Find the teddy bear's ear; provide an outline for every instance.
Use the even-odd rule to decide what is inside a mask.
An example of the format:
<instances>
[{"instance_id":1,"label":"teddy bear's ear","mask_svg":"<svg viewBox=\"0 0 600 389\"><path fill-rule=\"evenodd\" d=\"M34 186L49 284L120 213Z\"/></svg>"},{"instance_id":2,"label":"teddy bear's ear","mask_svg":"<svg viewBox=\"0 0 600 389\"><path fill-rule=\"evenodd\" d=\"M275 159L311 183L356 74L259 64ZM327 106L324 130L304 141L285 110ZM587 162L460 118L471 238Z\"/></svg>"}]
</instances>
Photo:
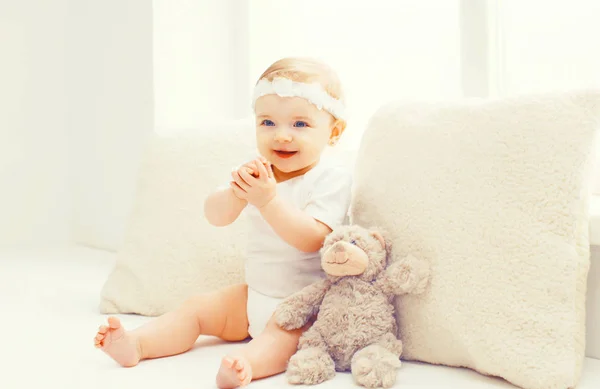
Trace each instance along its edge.
<instances>
[{"instance_id":1,"label":"teddy bear's ear","mask_svg":"<svg viewBox=\"0 0 600 389\"><path fill-rule=\"evenodd\" d=\"M371 231L371 235L377 239L385 250L386 247L386 243L385 240L380 232L376 231Z\"/></svg>"}]
</instances>

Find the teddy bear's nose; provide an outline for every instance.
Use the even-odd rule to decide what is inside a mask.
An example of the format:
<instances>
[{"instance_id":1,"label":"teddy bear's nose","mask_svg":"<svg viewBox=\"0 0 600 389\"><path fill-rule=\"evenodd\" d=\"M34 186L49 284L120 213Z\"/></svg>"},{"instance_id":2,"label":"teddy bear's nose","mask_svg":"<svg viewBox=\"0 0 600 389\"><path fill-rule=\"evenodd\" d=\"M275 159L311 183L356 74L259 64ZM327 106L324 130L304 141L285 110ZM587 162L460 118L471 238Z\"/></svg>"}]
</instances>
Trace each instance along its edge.
<instances>
[{"instance_id":1,"label":"teddy bear's nose","mask_svg":"<svg viewBox=\"0 0 600 389\"><path fill-rule=\"evenodd\" d=\"M335 253L335 262L339 264L342 264L347 262L348 260L348 254L344 251L340 251Z\"/></svg>"}]
</instances>

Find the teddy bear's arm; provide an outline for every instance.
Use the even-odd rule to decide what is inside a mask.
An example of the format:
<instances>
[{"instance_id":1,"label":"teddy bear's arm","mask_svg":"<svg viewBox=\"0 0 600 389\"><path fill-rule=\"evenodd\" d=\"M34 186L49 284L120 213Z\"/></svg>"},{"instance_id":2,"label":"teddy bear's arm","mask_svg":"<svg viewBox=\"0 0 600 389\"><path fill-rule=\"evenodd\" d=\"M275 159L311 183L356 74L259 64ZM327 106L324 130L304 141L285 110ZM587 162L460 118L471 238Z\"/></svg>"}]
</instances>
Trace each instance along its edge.
<instances>
[{"instance_id":1,"label":"teddy bear's arm","mask_svg":"<svg viewBox=\"0 0 600 389\"><path fill-rule=\"evenodd\" d=\"M385 269L379 276L374 284L381 289L383 293L389 296L407 294L418 294L422 293L427 285L430 271L428 263L424 260L420 260L411 255L394 262Z\"/></svg>"},{"instance_id":2,"label":"teddy bear's arm","mask_svg":"<svg viewBox=\"0 0 600 389\"><path fill-rule=\"evenodd\" d=\"M280 303L276 309L274 315L277 324L287 330L297 329L303 327L318 311L321 303L325 295L331 284L329 280L324 279L307 286L298 292L290 296Z\"/></svg>"}]
</instances>

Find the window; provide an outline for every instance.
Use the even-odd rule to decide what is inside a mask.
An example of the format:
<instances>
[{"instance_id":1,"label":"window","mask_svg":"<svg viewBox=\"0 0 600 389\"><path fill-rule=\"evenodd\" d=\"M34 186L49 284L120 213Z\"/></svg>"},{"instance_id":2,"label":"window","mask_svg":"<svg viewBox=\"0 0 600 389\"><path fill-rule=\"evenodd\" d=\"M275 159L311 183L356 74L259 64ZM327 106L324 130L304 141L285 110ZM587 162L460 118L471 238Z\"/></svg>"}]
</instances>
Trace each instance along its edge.
<instances>
[{"instance_id":1,"label":"window","mask_svg":"<svg viewBox=\"0 0 600 389\"><path fill-rule=\"evenodd\" d=\"M202 127L207 121L250 117L250 95L256 79L271 62L284 56L317 56L331 64L338 71L347 93L350 118L348 129L340 146L354 148L358 146L367 121L382 104L397 99L440 99L476 96L503 96L568 88L600 87L600 22L600 2L593 0L566 1L514 0L373 0L366 1L322 0L285 1L277 0L230 0L219 2L172 2L154 0L155 120L159 128ZM600 194L600 172L598 172L594 191Z\"/></svg>"},{"instance_id":2,"label":"window","mask_svg":"<svg viewBox=\"0 0 600 389\"><path fill-rule=\"evenodd\" d=\"M527 1L503 0L498 2L498 8L501 38L503 42L503 63L504 71L501 90L503 94L539 92L568 88L584 88L593 86L600 87L600 44L598 40L600 36L600 2L595 0L565 1Z\"/></svg>"},{"instance_id":3,"label":"window","mask_svg":"<svg viewBox=\"0 0 600 389\"><path fill-rule=\"evenodd\" d=\"M338 73L345 88L350 117L344 140L350 147L357 146L368 118L384 103L394 99L411 98L448 98L461 96L460 59L459 0L423 0L417 1L371 0L367 3L343 0L304 0L300 2L269 0L252 0L250 12L250 64L253 84L261 73L270 63L283 56L306 56L319 57L331 65Z\"/></svg>"},{"instance_id":4,"label":"window","mask_svg":"<svg viewBox=\"0 0 600 389\"><path fill-rule=\"evenodd\" d=\"M499 87L501 95L542 92L562 89L600 87L600 22L600 2L595 0L565 1L529 1L503 0L498 2L499 37L502 43L498 57L503 69L499 76ZM594 175L593 192L600 195L600 141L597 145L596 169Z\"/></svg>"}]
</instances>

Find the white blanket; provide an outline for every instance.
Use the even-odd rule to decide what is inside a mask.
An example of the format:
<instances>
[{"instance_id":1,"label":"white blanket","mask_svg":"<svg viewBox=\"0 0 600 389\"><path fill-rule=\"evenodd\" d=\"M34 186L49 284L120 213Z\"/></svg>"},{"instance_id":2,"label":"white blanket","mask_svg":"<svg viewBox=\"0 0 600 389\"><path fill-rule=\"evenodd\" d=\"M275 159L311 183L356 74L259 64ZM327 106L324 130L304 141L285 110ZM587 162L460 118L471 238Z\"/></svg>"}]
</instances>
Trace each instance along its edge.
<instances>
[{"instance_id":1,"label":"white blanket","mask_svg":"<svg viewBox=\"0 0 600 389\"><path fill-rule=\"evenodd\" d=\"M201 337L193 350L185 354L169 358L144 361L134 368L121 368L93 346L93 338L98 327L106 319L98 310L100 288L114 264L115 254L79 247L66 249L0 251L0 305L2 316L0 323L1 336L0 345L0 389L30 388L97 389L141 388L146 389L215 388L214 379L221 357L240 344L225 344L215 339ZM483 388L514 388L503 381L486 377L467 370L405 362L398 375L397 388L408 389L425 388L429 389L446 388L476 389ZM586 359L583 378L579 389L592 389L600 387L600 360ZM287 387L284 374L252 383L249 389L278 388ZM345 388L356 387L348 373L339 373L334 380L317 387L320 389ZM150 319L138 316L119 315L125 326L132 329Z\"/></svg>"}]
</instances>

